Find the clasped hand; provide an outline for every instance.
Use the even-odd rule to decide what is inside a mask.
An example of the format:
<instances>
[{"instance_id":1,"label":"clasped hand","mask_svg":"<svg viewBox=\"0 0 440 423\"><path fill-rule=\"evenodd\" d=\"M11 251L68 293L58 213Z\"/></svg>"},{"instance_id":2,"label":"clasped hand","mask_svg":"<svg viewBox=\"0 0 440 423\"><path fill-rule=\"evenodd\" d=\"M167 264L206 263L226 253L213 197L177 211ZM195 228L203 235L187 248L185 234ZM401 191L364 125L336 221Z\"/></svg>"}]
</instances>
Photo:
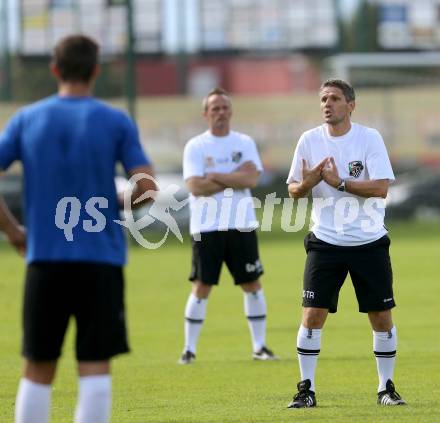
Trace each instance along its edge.
<instances>
[{"instance_id":1,"label":"clasped hand","mask_svg":"<svg viewBox=\"0 0 440 423\"><path fill-rule=\"evenodd\" d=\"M309 168L305 159L302 159L302 170L303 182L307 187L311 188L315 186L323 180L328 184L333 187L337 187L341 181L335 161L333 157L326 157L319 163L315 167Z\"/></svg>"}]
</instances>

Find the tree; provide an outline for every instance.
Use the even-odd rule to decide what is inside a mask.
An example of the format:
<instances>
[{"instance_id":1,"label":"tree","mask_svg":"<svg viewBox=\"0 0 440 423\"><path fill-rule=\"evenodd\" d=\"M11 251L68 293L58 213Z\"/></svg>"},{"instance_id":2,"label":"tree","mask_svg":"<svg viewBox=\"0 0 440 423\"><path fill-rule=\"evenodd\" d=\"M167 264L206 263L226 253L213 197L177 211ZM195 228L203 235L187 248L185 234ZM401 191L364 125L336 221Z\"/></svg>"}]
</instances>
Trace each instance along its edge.
<instances>
[{"instance_id":1,"label":"tree","mask_svg":"<svg viewBox=\"0 0 440 423\"><path fill-rule=\"evenodd\" d=\"M378 18L378 6L367 0L362 0L356 10L352 18L342 22L342 34L341 47L343 52L372 52L380 50L377 40Z\"/></svg>"}]
</instances>

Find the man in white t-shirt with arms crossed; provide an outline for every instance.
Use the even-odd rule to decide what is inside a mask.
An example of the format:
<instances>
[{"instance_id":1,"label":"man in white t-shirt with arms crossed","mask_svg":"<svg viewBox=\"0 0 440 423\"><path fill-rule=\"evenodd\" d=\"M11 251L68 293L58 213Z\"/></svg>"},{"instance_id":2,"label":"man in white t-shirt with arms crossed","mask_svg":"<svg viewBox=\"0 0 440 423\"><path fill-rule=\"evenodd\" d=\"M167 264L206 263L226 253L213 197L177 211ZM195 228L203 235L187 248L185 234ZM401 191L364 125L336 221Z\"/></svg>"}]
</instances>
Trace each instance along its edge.
<instances>
[{"instance_id":1,"label":"man in white t-shirt with arms crossed","mask_svg":"<svg viewBox=\"0 0 440 423\"><path fill-rule=\"evenodd\" d=\"M287 407L292 408L316 407L315 388L315 371L321 343L321 332L328 314L336 312L339 292L349 272L355 289L360 312L367 313L373 330L373 349L376 359L379 381L377 403L383 405L401 405L406 403L394 389L393 376L397 342L396 329L392 322L391 310L395 305L392 286L392 271L389 253L390 241L383 223L385 212L385 204L389 183L395 179L384 143L378 131L352 122L350 117L355 107L355 94L351 85L342 80L330 79L323 83L320 90L320 102L325 124L303 133L297 145L287 182L289 195L293 198L305 197L312 190L313 203L312 212L313 228L304 241L307 254L304 274L303 315L297 338L297 350L301 376L301 381L297 384L298 392ZM347 342L351 335L346 333Z\"/></svg>"},{"instance_id":2,"label":"man in white t-shirt with arms crossed","mask_svg":"<svg viewBox=\"0 0 440 423\"><path fill-rule=\"evenodd\" d=\"M208 124L208 130L188 141L185 147L183 162L183 175L190 192L190 209L191 213L190 230L192 237L192 270L189 278L193 283L192 291L188 299L185 310L185 345L179 363L188 365L195 360L197 342L206 313L207 301L213 285L218 284L222 264L225 262L234 280L244 291L244 310L249 324L253 347L253 359L258 360L272 360L276 358L272 351L266 347L266 301L259 278L264 272L259 258L257 238L255 231L258 225L256 221L250 189L257 185L262 166L254 141L249 136L230 130L230 122L232 114L231 100L227 92L220 88L215 88L203 100L204 116Z\"/></svg>"}]
</instances>

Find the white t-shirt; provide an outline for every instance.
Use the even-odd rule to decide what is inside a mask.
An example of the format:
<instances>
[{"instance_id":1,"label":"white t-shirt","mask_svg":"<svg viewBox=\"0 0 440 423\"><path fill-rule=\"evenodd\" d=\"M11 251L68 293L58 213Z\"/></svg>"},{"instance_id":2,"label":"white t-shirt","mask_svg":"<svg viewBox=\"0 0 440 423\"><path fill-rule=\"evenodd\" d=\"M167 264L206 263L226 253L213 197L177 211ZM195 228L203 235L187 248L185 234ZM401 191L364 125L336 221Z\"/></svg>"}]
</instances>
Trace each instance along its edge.
<instances>
[{"instance_id":1,"label":"white t-shirt","mask_svg":"<svg viewBox=\"0 0 440 423\"><path fill-rule=\"evenodd\" d=\"M197 176L202 177L211 172L230 173L247 161L252 161L259 172L263 169L254 140L248 136L231 130L227 136L221 137L213 136L209 130L199 135L189 140L184 149L183 164L183 176L185 180L191 177ZM258 228L250 188L241 190L228 188L223 191L206 197L196 197L190 194L190 209L191 213L190 226L190 234L196 234L206 232L231 229L250 230Z\"/></svg>"},{"instance_id":2,"label":"white t-shirt","mask_svg":"<svg viewBox=\"0 0 440 423\"><path fill-rule=\"evenodd\" d=\"M388 179L391 183L395 179L388 155L382 138L378 131L352 122L350 131L343 136L333 137L328 133L328 129L326 124L310 130L302 134L296 148L288 178L287 183L302 181L302 158L306 160L308 167L314 167L326 157L334 157L339 175L342 179L367 180ZM334 245L349 246L361 245L375 241L388 233L383 224L385 213L385 200L380 198L365 198L345 192L341 192L327 184L324 180L312 188L313 205L312 210L313 232L318 239Z\"/></svg>"}]
</instances>

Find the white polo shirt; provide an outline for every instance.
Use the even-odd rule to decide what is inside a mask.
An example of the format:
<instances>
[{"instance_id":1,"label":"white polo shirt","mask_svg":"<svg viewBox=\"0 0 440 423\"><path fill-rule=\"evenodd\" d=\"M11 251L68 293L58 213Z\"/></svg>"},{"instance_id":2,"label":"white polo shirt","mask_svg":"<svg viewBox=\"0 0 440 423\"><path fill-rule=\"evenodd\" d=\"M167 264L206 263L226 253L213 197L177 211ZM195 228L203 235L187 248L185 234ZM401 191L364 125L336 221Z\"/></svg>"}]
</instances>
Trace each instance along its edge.
<instances>
[{"instance_id":1,"label":"white polo shirt","mask_svg":"<svg viewBox=\"0 0 440 423\"><path fill-rule=\"evenodd\" d=\"M184 149L183 162L183 176L185 180L191 177L197 176L202 177L211 172L230 173L247 161L252 161L259 172L263 170L262 164L254 140L247 135L232 131L226 136L222 137L213 136L209 130L188 141ZM258 228L250 188L241 190L228 188L223 191L207 197L196 197L190 194L190 209L191 213L190 234L230 229L249 230Z\"/></svg>"},{"instance_id":2,"label":"white polo shirt","mask_svg":"<svg viewBox=\"0 0 440 423\"><path fill-rule=\"evenodd\" d=\"M342 179L365 180L389 179L392 183L395 179L388 155L382 138L378 131L355 123L351 123L351 129L346 135L335 137L330 135L326 124L310 130L302 134L296 148L288 178L287 183L302 181L302 159L306 160L308 167L314 167L326 157L334 157L339 175ZM312 230L318 239L334 245L349 246L361 245L375 241L385 235L387 231L384 226L385 206L385 200L380 198L365 198L346 192L341 192L327 184L324 180L312 189L313 204L311 217L313 222Z\"/></svg>"}]
</instances>

